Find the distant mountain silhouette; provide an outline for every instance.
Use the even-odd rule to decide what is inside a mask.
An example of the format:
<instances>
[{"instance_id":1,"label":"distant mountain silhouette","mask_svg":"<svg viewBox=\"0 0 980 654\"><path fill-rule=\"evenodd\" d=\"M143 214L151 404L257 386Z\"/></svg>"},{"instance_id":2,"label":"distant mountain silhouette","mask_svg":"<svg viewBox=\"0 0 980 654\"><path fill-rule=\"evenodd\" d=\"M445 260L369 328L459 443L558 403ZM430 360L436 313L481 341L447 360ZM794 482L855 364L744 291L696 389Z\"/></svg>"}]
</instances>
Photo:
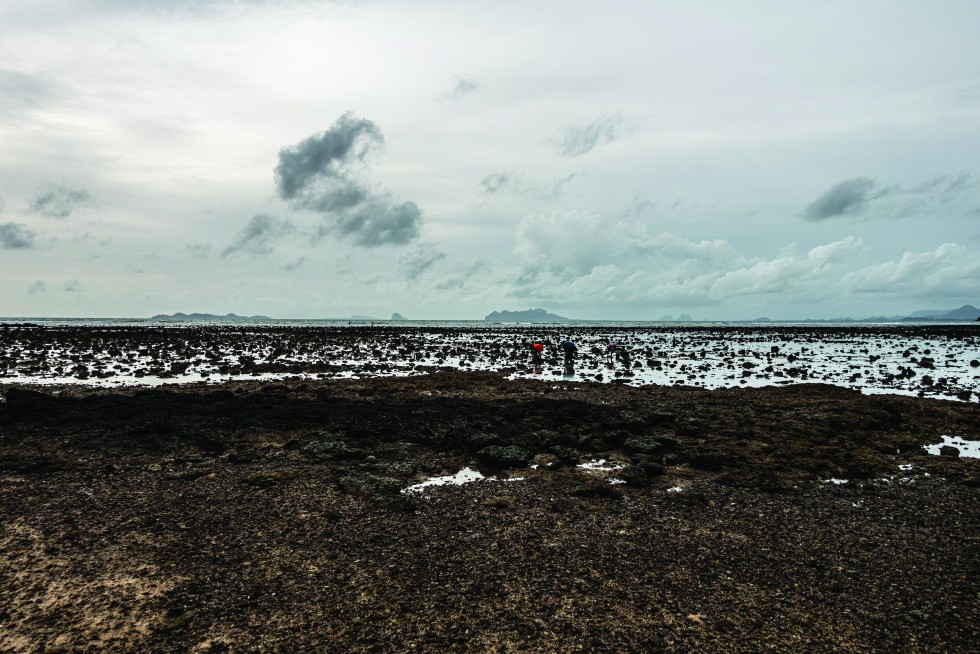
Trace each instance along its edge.
<instances>
[{"instance_id":1,"label":"distant mountain silhouette","mask_svg":"<svg viewBox=\"0 0 980 654\"><path fill-rule=\"evenodd\" d=\"M950 321L973 321L980 320L980 310L971 305L964 305L956 309L941 311L943 310L927 310L915 312L904 318L906 320L927 320Z\"/></svg>"},{"instance_id":2,"label":"distant mountain silhouette","mask_svg":"<svg viewBox=\"0 0 980 654\"><path fill-rule=\"evenodd\" d=\"M179 312L169 315L161 314L153 316L150 320L159 321L229 321L252 320L273 320L266 316L259 315L249 316L242 316L232 313L220 315L205 313L195 313L187 314Z\"/></svg>"},{"instance_id":3,"label":"distant mountain silhouette","mask_svg":"<svg viewBox=\"0 0 980 654\"><path fill-rule=\"evenodd\" d=\"M565 322L571 319L550 313L544 309L539 308L522 311L494 311L485 317L484 320L494 322Z\"/></svg>"}]
</instances>

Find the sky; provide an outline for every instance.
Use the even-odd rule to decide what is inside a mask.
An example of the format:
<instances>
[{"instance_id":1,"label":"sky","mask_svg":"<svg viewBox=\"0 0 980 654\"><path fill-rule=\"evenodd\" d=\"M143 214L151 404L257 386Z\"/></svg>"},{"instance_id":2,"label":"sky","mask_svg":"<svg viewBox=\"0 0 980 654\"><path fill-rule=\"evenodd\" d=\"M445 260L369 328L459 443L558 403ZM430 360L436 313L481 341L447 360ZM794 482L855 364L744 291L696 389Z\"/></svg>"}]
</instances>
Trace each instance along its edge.
<instances>
[{"instance_id":1,"label":"sky","mask_svg":"<svg viewBox=\"0 0 980 654\"><path fill-rule=\"evenodd\" d=\"M649 320L686 315L698 320L856 318L980 304L980 5L975 0L771 2L414 1L0 0L0 317L131 317L198 312L296 318L390 317L395 311L410 319L480 319L492 311L542 308L574 319Z\"/></svg>"}]
</instances>

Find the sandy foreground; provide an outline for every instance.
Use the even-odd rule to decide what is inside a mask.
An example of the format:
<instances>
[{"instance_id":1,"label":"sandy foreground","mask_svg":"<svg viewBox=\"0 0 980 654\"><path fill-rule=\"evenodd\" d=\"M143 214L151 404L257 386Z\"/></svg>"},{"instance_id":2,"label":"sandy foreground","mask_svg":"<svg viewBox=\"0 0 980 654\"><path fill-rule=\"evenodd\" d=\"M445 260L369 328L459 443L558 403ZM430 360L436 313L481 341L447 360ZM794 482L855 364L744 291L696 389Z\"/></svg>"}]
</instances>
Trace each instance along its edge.
<instances>
[{"instance_id":1,"label":"sandy foreground","mask_svg":"<svg viewBox=\"0 0 980 654\"><path fill-rule=\"evenodd\" d=\"M969 652L980 644L980 459L928 454L921 446L948 437L980 441L980 404L891 395L868 395L823 384L727 389L508 380L498 373L442 372L404 379L254 381L152 388L0 386L0 652L158 651L162 652L334 651L339 652L691 652L803 651L814 652ZM481 481L404 490L431 477L453 475L467 466L487 476Z\"/></svg>"}]
</instances>

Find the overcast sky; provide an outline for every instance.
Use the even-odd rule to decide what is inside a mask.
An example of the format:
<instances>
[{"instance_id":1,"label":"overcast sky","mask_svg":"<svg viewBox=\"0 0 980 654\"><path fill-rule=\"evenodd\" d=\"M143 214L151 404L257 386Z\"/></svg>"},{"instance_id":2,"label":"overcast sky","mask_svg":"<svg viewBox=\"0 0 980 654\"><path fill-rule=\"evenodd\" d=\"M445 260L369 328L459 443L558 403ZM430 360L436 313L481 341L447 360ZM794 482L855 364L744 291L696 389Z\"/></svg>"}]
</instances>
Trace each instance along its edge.
<instances>
[{"instance_id":1,"label":"overcast sky","mask_svg":"<svg viewBox=\"0 0 980 654\"><path fill-rule=\"evenodd\" d=\"M292 2L172 0L0 0L0 316L140 317L182 311L312 318L401 314L414 319L479 319L492 310L542 308L574 318L644 320L687 314L699 320L867 317L980 303L980 1L963 1L515 2Z\"/></svg>"}]
</instances>

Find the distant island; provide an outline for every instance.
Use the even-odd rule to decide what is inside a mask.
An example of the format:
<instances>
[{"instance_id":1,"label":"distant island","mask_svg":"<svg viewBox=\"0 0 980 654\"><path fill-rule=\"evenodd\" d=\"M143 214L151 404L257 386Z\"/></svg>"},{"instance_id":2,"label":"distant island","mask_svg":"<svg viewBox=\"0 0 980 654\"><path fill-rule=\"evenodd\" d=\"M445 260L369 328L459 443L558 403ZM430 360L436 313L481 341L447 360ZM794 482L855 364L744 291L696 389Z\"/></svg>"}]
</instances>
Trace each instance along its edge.
<instances>
[{"instance_id":1,"label":"distant island","mask_svg":"<svg viewBox=\"0 0 980 654\"><path fill-rule=\"evenodd\" d=\"M902 319L905 320L925 320L956 321L960 320L969 321L975 321L980 320L980 310L971 305L964 305L956 309L945 311L918 311Z\"/></svg>"},{"instance_id":2,"label":"distant island","mask_svg":"<svg viewBox=\"0 0 980 654\"><path fill-rule=\"evenodd\" d=\"M155 315L150 319L154 321L230 321L253 320L271 320L273 319L262 315L246 316L242 316L232 313L220 315L205 313L195 313L187 314L179 312L169 315L163 314Z\"/></svg>"},{"instance_id":3,"label":"distant island","mask_svg":"<svg viewBox=\"0 0 980 654\"><path fill-rule=\"evenodd\" d=\"M936 321L941 322L964 321L980 321L980 310L971 305L964 305L956 309L946 310L922 310L904 315L882 316L872 316L860 319L844 318L837 318L829 320L813 320L808 322L863 322L868 323L891 322L913 322Z\"/></svg>"},{"instance_id":4,"label":"distant island","mask_svg":"<svg viewBox=\"0 0 980 654\"><path fill-rule=\"evenodd\" d=\"M404 321L408 319L406 318L399 313L395 312L396 313L393 313L390 319L392 321Z\"/></svg>"},{"instance_id":5,"label":"distant island","mask_svg":"<svg viewBox=\"0 0 980 654\"><path fill-rule=\"evenodd\" d=\"M493 311L483 319L492 322L567 322L571 319L550 313L544 309L539 308L522 311Z\"/></svg>"}]
</instances>

